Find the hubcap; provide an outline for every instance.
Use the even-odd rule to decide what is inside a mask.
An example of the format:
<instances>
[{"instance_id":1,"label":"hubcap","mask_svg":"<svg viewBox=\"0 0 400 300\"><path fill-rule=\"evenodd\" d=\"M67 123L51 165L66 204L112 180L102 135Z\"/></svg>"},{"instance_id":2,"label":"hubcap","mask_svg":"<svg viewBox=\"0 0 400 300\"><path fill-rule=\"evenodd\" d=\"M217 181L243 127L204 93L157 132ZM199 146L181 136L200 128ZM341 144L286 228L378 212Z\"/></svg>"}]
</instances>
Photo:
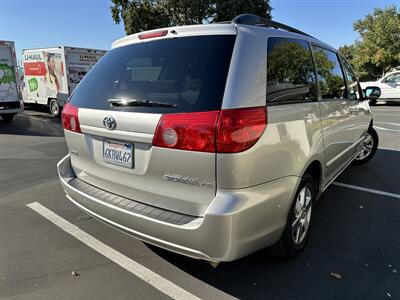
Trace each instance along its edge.
<instances>
[{"instance_id":1,"label":"hubcap","mask_svg":"<svg viewBox=\"0 0 400 300\"><path fill-rule=\"evenodd\" d=\"M312 195L311 190L307 187L303 187L297 197L294 209L294 218L292 224L292 233L293 241L297 244L301 244L306 236L308 231L311 217L312 209Z\"/></svg>"},{"instance_id":2,"label":"hubcap","mask_svg":"<svg viewBox=\"0 0 400 300\"><path fill-rule=\"evenodd\" d=\"M53 114L58 114L59 109L57 104L53 102L52 105L52 110Z\"/></svg>"},{"instance_id":3,"label":"hubcap","mask_svg":"<svg viewBox=\"0 0 400 300\"><path fill-rule=\"evenodd\" d=\"M369 156L371 153L373 149L374 143L372 136L368 133L367 134L362 145L361 149L359 153L355 158L355 160L362 160Z\"/></svg>"}]
</instances>

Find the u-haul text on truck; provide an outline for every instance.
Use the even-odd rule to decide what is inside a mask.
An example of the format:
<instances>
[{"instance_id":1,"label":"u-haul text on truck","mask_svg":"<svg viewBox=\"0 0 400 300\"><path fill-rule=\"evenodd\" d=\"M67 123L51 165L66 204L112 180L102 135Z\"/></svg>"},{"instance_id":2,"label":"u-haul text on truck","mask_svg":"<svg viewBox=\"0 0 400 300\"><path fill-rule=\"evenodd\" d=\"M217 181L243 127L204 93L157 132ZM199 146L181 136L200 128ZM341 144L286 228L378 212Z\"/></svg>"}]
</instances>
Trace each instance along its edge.
<instances>
[{"instance_id":1,"label":"u-haul text on truck","mask_svg":"<svg viewBox=\"0 0 400 300\"><path fill-rule=\"evenodd\" d=\"M18 89L18 77L16 72L17 66L14 42L8 41L0 41L0 114L4 121L8 122L12 121L16 113L22 111L24 105L20 101L20 97Z\"/></svg>"},{"instance_id":2,"label":"u-haul text on truck","mask_svg":"<svg viewBox=\"0 0 400 300\"><path fill-rule=\"evenodd\" d=\"M107 51L102 50L59 46L61 47L37 49L23 50L23 59L25 87L23 97L25 103L32 103L48 105L53 116L59 116L62 107L67 100L70 94L75 88L86 74Z\"/></svg>"}]
</instances>

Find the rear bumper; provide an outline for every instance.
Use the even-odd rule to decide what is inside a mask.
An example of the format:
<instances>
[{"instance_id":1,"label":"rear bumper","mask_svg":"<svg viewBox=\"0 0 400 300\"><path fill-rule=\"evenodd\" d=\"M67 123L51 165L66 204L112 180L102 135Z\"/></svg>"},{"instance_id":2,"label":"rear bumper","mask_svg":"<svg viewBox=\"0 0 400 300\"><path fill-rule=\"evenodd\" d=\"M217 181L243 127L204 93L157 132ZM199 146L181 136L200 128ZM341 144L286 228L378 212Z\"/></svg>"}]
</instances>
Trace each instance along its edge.
<instances>
[{"instance_id":1,"label":"rear bumper","mask_svg":"<svg viewBox=\"0 0 400 300\"><path fill-rule=\"evenodd\" d=\"M4 102L0 102L0 114L14 114L19 113L23 111L23 102L21 101L6 101Z\"/></svg>"},{"instance_id":2,"label":"rear bumper","mask_svg":"<svg viewBox=\"0 0 400 300\"><path fill-rule=\"evenodd\" d=\"M189 216L160 209L117 196L80 181L75 175L71 167L69 154L59 162L57 166L61 183L68 199L83 210L102 221L139 239L149 243L190 257L212 261L230 261L244 256L257 250L273 244L279 239L285 226L287 213L295 190L299 182L299 177L292 176L280 179L255 187L237 190L219 190L204 216L200 217Z\"/></svg>"}]
</instances>

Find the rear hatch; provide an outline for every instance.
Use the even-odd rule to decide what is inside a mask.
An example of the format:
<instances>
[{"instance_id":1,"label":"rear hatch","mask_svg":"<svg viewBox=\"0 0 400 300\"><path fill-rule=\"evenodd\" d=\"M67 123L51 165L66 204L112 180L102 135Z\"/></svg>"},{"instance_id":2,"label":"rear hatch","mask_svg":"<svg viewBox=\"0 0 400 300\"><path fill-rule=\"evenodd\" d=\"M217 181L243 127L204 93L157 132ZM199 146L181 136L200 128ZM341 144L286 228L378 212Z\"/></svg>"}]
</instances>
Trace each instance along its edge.
<instances>
[{"instance_id":1,"label":"rear hatch","mask_svg":"<svg viewBox=\"0 0 400 300\"><path fill-rule=\"evenodd\" d=\"M85 77L72 94L63 117L64 127L70 126L68 116L76 111L79 130L65 130L72 166L78 178L101 189L147 204L182 213L197 216L202 216L216 194L216 151L192 151L199 147L203 147L202 141L215 138L214 133L189 128L198 126L206 119L219 117L212 112L218 112L221 108L230 62L235 42L235 35L231 34L159 38L115 48L102 58ZM163 139L172 143L173 147L164 147L161 141L154 146L153 140L160 121L166 126L175 118L183 122L182 129L175 132L163 131ZM201 136L192 136L191 144L176 143L175 138L184 130Z\"/></svg>"}]
</instances>

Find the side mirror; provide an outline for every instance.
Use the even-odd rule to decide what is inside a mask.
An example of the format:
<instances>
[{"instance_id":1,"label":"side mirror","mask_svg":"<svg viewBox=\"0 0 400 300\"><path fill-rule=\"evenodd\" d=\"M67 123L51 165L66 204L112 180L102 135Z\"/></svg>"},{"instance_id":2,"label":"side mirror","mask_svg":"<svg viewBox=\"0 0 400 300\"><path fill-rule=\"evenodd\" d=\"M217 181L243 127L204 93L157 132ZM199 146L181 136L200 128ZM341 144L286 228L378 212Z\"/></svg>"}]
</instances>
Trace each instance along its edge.
<instances>
[{"instance_id":1,"label":"side mirror","mask_svg":"<svg viewBox=\"0 0 400 300\"><path fill-rule=\"evenodd\" d=\"M364 91L365 96L366 100L378 100L381 95L381 90L380 88L375 86L370 86L372 87L367 87Z\"/></svg>"}]
</instances>

